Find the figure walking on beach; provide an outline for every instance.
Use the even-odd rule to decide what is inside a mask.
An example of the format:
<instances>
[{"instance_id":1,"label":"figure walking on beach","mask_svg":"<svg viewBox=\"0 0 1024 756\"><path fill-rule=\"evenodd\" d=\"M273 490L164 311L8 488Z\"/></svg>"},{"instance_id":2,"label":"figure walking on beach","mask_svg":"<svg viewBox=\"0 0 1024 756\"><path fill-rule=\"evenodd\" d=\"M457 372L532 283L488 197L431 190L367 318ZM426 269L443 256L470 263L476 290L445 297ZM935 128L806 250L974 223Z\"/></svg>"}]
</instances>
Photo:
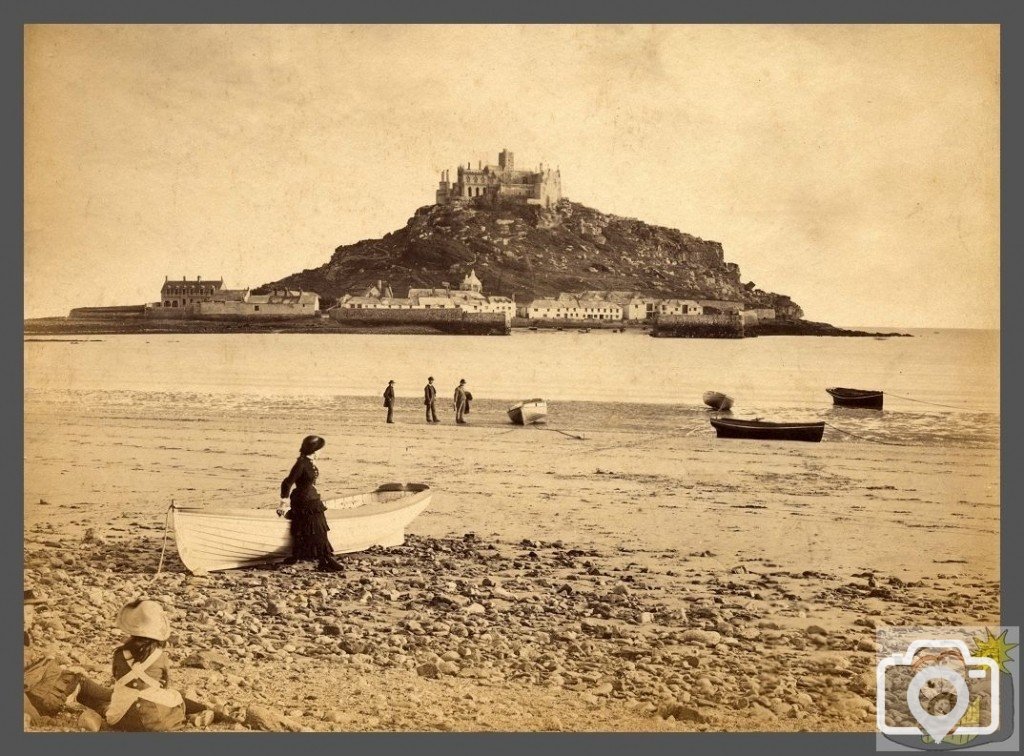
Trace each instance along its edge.
<instances>
[{"instance_id":1,"label":"figure walking on beach","mask_svg":"<svg viewBox=\"0 0 1024 756\"><path fill-rule=\"evenodd\" d=\"M426 422L431 423L436 423L440 421L436 415L435 404L437 392L436 388L433 384L434 378L430 376L424 388L424 401L426 417Z\"/></svg>"},{"instance_id":2,"label":"figure walking on beach","mask_svg":"<svg viewBox=\"0 0 1024 756\"><path fill-rule=\"evenodd\" d=\"M390 379L388 385L383 394L384 401L383 406L387 408L387 414L386 423L394 423L393 415L395 402L394 381Z\"/></svg>"},{"instance_id":3,"label":"figure walking on beach","mask_svg":"<svg viewBox=\"0 0 1024 756\"><path fill-rule=\"evenodd\" d=\"M456 424L467 424L464 418L468 403L468 393L465 387L466 383L465 379L461 379L458 386L455 390L453 399L456 416Z\"/></svg>"},{"instance_id":4,"label":"figure walking on beach","mask_svg":"<svg viewBox=\"0 0 1024 756\"><path fill-rule=\"evenodd\" d=\"M292 556L283 562L291 565L300 560L317 560L319 571L339 571L344 568L333 558L333 550L327 535L329 528L324 513L326 509L314 484L320 473L313 462L317 453L326 443L322 437L311 435L302 440L300 455L281 485L281 507L277 513L283 515L285 502L291 504L288 513L292 538Z\"/></svg>"}]
</instances>

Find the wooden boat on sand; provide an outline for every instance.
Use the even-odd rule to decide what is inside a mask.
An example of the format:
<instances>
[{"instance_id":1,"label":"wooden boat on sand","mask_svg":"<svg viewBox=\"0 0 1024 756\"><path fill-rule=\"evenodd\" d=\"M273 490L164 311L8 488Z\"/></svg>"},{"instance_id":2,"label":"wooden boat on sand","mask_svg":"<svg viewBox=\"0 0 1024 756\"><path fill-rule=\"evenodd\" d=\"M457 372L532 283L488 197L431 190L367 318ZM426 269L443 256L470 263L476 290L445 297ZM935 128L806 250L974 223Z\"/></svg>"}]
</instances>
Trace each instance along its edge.
<instances>
[{"instance_id":1,"label":"wooden boat on sand","mask_svg":"<svg viewBox=\"0 0 1024 756\"><path fill-rule=\"evenodd\" d=\"M548 409L545 400L538 398L519 402L509 407L507 412L512 422L519 425L527 425L537 423L545 423L547 420Z\"/></svg>"},{"instance_id":2,"label":"wooden boat on sand","mask_svg":"<svg viewBox=\"0 0 1024 756\"><path fill-rule=\"evenodd\" d=\"M718 438L732 438L743 439L820 442L823 435L825 422L791 423L780 423L757 420L744 420L717 418L710 418L711 425L716 429Z\"/></svg>"},{"instance_id":3,"label":"wooden boat on sand","mask_svg":"<svg viewBox=\"0 0 1024 756\"><path fill-rule=\"evenodd\" d=\"M834 387L825 389L833 397L834 405L848 407L882 410L884 394L882 391L854 389L850 388Z\"/></svg>"},{"instance_id":4,"label":"wooden boat on sand","mask_svg":"<svg viewBox=\"0 0 1024 756\"><path fill-rule=\"evenodd\" d=\"M703 400L706 405L717 411L729 411L733 405L733 398L718 391L708 391L703 394Z\"/></svg>"},{"instance_id":5,"label":"wooden boat on sand","mask_svg":"<svg viewBox=\"0 0 1024 756\"><path fill-rule=\"evenodd\" d=\"M196 574L256 565L286 558L291 554L290 520L276 514L275 509L222 506L198 507L173 505L172 510L175 537L180 558L190 572ZM327 508L325 515L331 528L329 537L335 553L358 552L374 546L390 547L404 544L405 529L430 503L433 491L425 484L390 483L381 486L373 492L323 501Z\"/></svg>"}]
</instances>

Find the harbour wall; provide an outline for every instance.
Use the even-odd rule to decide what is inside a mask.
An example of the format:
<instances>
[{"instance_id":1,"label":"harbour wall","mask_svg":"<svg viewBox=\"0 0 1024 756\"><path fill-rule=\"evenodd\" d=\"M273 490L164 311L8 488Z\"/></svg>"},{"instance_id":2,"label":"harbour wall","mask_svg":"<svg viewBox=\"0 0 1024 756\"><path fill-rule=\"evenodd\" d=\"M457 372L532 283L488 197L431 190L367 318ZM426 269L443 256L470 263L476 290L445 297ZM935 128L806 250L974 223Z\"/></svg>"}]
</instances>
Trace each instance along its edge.
<instances>
[{"instance_id":1,"label":"harbour wall","mask_svg":"<svg viewBox=\"0 0 1024 756\"><path fill-rule=\"evenodd\" d=\"M337 308L329 311L330 317L339 323L365 327L369 326L396 327L408 326L429 327L440 333L478 335L505 335L510 333L510 326L503 313L474 313L452 308L427 310L423 309L398 310L380 309L357 309Z\"/></svg>"},{"instance_id":2,"label":"harbour wall","mask_svg":"<svg viewBox=\"0 0 1024 756\"><path fill-rule=\"evenodd\" d=\"M722 314L724 315L658 316L655 320L651 335L655 337L676 338L743 338L745 334L743 318L738 314Z\"/></svg>"}]
</instances>

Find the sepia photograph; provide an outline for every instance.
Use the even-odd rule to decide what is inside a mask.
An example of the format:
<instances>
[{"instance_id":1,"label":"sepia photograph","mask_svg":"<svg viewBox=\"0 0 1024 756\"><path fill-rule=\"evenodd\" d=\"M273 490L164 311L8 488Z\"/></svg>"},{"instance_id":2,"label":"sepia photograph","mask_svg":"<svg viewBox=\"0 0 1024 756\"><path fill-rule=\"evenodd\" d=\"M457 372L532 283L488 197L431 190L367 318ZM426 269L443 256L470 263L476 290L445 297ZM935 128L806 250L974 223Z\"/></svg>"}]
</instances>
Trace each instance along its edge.
<instances>
[{"instance_id":1,"label":"sepia photograph","mask_svg":"<svg viewBox=\"0 0 1024 756\"><path fill-rule=\"evenodd\" d=\"M948 670L911 700L918 669L949 662L898 629L955 627L957 669L991 668L996 679L1019 649L1000 627L1000 33L999 24L439 24L305 25L25 24L24 29L24 728L26 732L885 732L883 707L902 702L897 724L921 747L957 747L958 727L985 728L999 712L999 700L977 676L948 726Z\"/></svg>"}]
</instances>

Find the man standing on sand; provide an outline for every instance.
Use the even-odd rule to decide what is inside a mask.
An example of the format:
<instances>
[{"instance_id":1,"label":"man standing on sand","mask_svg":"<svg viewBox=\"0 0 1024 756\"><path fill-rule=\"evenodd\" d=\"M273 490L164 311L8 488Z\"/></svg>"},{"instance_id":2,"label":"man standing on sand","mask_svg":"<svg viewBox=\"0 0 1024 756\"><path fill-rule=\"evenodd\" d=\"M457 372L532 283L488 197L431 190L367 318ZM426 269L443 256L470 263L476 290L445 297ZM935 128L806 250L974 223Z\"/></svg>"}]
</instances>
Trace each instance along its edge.
<instances>
[{"instance_id":1,"label":"man standing on sand","mask_svg":"<svg viewBox=\"0 0 1024 756\"><path fill-rule=\"evenodd\" d=\"M435 405L436 396L437 392L436 388L433 384L434 379L431 375L424 389L424 400L426 419L427 423L437 423L439 420L436 414Z\"/></svg>"},{"instance_id":2,"label":"man standing on sand","mask_svg":"<svg viewBox=\"0 0 1024 756\"><path fill-rule=\"evenodd\" d=\"M383 396L384 400L383 405L388 409L386 423L394 423L393 414L395 401L394 380L389 380L388 385L384 392Z\"/></svg>"},{"instance_id":3,"label":"man standing on sand","mask_svg":"<svg viewBox=\"0 0 1024 756\"><path fill-rule=\"evenodd\" d=\"M466 383L465 379L461 379L459 384L455 390L453 399L456 415L456 424L467 424L464 417L468 402L468 393L465 387Z\"/></svg>"}]
</instances>

